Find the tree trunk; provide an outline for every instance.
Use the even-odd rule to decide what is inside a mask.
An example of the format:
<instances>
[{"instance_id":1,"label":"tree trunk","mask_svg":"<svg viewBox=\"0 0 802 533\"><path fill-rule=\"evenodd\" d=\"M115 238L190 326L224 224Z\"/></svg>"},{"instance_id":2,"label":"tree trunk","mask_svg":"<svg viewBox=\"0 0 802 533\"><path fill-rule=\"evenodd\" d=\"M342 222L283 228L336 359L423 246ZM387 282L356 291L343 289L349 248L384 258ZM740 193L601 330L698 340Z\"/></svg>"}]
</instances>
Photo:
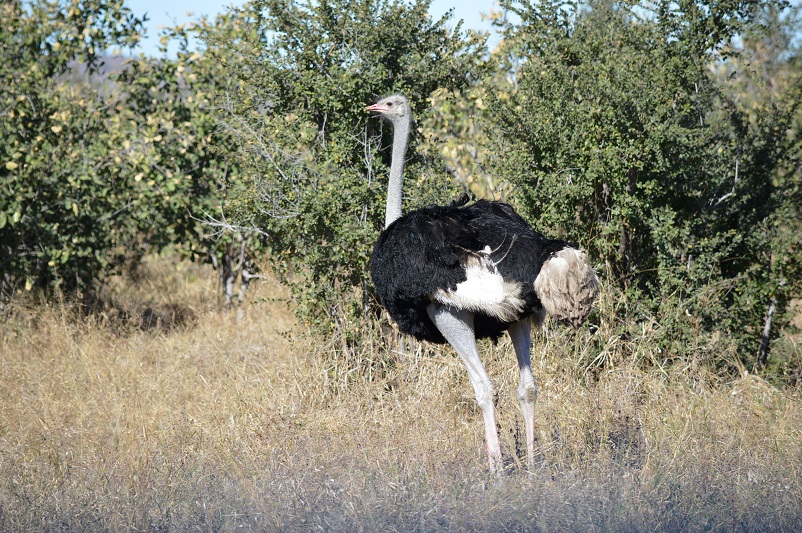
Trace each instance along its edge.
<instances>
[{"instance_id":1,"label":"tree trunk","mask_svg":"<svg viewBox=\"0 0 802 533\"><path fill-rule=\"evenodd\" d=\"M620 242L618 251L620 258L620 274L624 275L629 274L633 267L633 246L631 236L631 228L628 220L622 221ZM634 166L628 170L628 181L625 189L628 201L634 194L636 188L638 169Z\"/></svg>"},{"instance_id":2,"label":"tree trunk","mask_svg":"<svg viewBox=\"0 0 802 533\"><path fill-rule=\"evenodd\" d=\"M772 321L776 309L777 299L774 297L770 300L764 324L761 342L758 356L757 369L762 369L766 366L769 350L769 345Z\"/></svg>"}]
</instances>

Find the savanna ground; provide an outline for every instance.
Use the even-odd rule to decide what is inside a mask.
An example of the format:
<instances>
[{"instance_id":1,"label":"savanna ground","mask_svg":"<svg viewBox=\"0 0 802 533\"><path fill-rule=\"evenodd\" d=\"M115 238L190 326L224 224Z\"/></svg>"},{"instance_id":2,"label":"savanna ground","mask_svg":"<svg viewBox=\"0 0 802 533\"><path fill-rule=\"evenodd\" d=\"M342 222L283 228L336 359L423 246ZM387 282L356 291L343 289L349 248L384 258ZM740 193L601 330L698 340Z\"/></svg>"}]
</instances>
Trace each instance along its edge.
<instances>
[{"instance_id":1,"label":"savanna ground","mask_svg":"<svg viewBox=\"0 0 802 533\"><path fill-rule=\"evenodd\" d=\"M487 367L499 390L499 424L509 472L498 480L487 474L482 423L465 370L449 348L415 345L395 356L379 337L366 338L360 353L348 353L337 340L322 341L305 334L284 302L286 293L274 282L259 283L241 321L218 311L213 273L188 263L152 260L135 275L120 279L106 297L116 305L89 315L73 304L18 303L6 308L0 339L0 530L149 530L500 531L789 531L802 529L802 406L799 389L781 390L748 373L729 381L714 377L701 361L664 369L647 362L650 323L644 324L642 339L621 340L604 325L574 333L553 327L534 341L533 369L539 382L536 468L530 473L520 461L522 424L515 395L518 377L514 354L507 340L481 345ZM606 361L588 362L586 343L602 342ZM614 317L618 303L604 292L599 303L602 317ZM623 342L630 343L626 359L617 355Z\"/></svg>"}]
</instances>

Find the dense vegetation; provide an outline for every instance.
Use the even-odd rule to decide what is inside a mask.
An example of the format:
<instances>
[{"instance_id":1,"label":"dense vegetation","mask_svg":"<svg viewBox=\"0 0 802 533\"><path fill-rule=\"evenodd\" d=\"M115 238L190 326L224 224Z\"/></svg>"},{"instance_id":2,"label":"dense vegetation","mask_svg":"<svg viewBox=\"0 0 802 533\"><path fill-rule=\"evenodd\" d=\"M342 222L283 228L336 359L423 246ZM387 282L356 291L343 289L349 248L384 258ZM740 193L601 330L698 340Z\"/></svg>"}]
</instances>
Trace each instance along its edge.
<instances>
[{"instance_id":1,"label":"dense vegetation","mask_svg":"<svg viewBox=\"0 0 802 533\"><path fill-rule=\"evenodd\" d=\"M439 88L459 90L476 78L481 40L446 28L446 20L431 21L427 12L428 2L347 1L294 4L281 1L255 1L237 14L243 31L223 33L213 27L203 37L227 53L218 59L233 82L221 101L219 118L235 141L227 145L225 156L242 168L246 187L227 205L236 224L258 226L269 247L271 264L295 290L300 310L307 322L326 332L334 328L355 333L361 328L345 325L365 323L375 309L368 288L367 262L382 216L389 153L376 157L379 143L390 138L377 121L370 121L363 107L380 95L403 91L420 113L426 108L426 100ZM411 205L451 196L447 176L424 153L413 148L409 168Z\"/></svg>"},{"instance_id":2,"label":"dense vegetation","mask_svg":"<svg viewBox=\"0 0 802 533\"><path fill-rule=\"evenodd\" d=\"M614 335L628 340L648 325L660 357L656 364L701 358L723 373L768 366L771 375L792 383L799 363L782 337L792 317L788 304L800 295L802 255L800 216L800 73L794 11L779 1L575 2L504 3L511 16L496 19L505 40L490 54L479 36L428 16L428 1L338 0L294 3L281 0L257 0L215 18L164 32L162 56L112 60L138 42L142 25L122 0L14 0L3 3L0 44L0 296L6 301L30 290L98 293L109 276L138 263L146 253L169 249L216 264L228 298L237 272L248 282L255 260L278 274L292 289L298 316L324 334L340 332L351 347L380 319L366 272L370 249L380 229L389 152L387 128L361 110L378 96L398 90L409 95L419 120L407 167L405 209L455 197L464 186L482 194L503 194L540 230L580 243L620 301ZM590 360L604 361L604 342L598 341ZM178 43L176 55L166 53L170 43Z\"/></svg>"},{"instance_id":3,"label":"dense vegetation","mask_svg":"<svg viewBox=\"0 0 802 533\"><path fill-rule=\"evenodd\" d=\"M535 5L509 5L521 22L505 24L505 59L516 80L489 101L492 128L499 175L517 185L518 205L537 226L582 244L606 273L607 280L624 291L631 306L628 313L639 321L657 320L663 334L657 341L670 353L683 354L695 329L726 334L731 342L717 343L715 350L733 349L750 368L763 338L776 338L777 330L766 325L771 318L781 323L789 298L800 290L799 136L792 126L800 111L799 70L765 79L749 64L762 41L747 41L741 50L733 46L734 35L748 35L758 22L771 24L771 6L746 2L717 4L705 8L692 2L647 4L602 1L587 4L545 1ZM777 58L763 57L766 69L779 67ZM685 309L685 319L672 320L674 308Z\"/></svg>"}]
</instances>

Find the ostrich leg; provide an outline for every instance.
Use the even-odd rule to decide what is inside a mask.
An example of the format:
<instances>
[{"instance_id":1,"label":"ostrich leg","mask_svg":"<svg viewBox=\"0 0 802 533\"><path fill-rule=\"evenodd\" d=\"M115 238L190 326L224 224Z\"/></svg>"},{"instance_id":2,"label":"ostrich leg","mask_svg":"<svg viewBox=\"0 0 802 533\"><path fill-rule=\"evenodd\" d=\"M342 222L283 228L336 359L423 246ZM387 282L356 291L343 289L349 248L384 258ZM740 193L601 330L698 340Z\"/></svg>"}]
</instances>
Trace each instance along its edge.
<instances>
[{"instance_id":1,"label":"ostrich leg","mask_svg":"<svg viewBox=\"0 0 802 533\"><path fill-rule=\"evenodd\" d=\"M443 305L432 303L427 308L427 312L441 333L457 352L465 365L475 392L476 400L483 413L486 435L486 447L490 469L498 474L501 470L502 464L500 447L495 418L495 389L481 362L476 344L474 325L474 317L471 312L453 309Z\"/></svg>"},{"instance_id":2,"label":"ostrich leg","mask_svg":"<svg viewBox=\"0 0 802 533\"><path fill-rule=\"evenodd\" d=\"M535 404L537 396L537 387L530 366L530 352L531 342L529 317L511 325L508 331L517 356L520 373L520 383L517 391L519 404L524 415L527 450L527 464L531 470L534 466L534 426Z\"/></svg>"}]
</instances>

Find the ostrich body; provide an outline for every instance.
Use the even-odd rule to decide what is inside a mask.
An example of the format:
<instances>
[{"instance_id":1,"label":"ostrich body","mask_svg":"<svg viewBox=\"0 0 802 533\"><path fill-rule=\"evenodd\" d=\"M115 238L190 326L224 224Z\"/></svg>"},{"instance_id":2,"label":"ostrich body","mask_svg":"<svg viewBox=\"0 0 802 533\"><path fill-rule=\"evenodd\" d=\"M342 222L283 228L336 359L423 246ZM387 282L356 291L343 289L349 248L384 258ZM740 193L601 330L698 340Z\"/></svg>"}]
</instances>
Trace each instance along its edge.
<instances>
[{"instance_id":1,"label":"ostrich body","mask_svg":"<svg viewBox=\"0 0 802 533\"><path fill-rule=\"evenodd\" d=\"M517 356L520 373L518 397L525 420L528 463L532 465L534 458L534 418L537 390L530 366L530 323L539 328L547 313L576 327L583 322L597 293L597 278L582 252L559 240L550 239L536 232L508 204L481 200L469 206L458 205L426 207L401 216L401 200L404 159L411 119L409 106L405 96L392 95L365 109L379 114L393 124L393 148L389 182L385 226L373 250L370 270L380 301L402 332L430 342L451 344L465 364L484 418L488 458L491 470L498 471L503 467L495 419L495 389L481 361L476 344L478 338L497 338L506 330L509 334Z\"/></svg>"}]
</instances>

